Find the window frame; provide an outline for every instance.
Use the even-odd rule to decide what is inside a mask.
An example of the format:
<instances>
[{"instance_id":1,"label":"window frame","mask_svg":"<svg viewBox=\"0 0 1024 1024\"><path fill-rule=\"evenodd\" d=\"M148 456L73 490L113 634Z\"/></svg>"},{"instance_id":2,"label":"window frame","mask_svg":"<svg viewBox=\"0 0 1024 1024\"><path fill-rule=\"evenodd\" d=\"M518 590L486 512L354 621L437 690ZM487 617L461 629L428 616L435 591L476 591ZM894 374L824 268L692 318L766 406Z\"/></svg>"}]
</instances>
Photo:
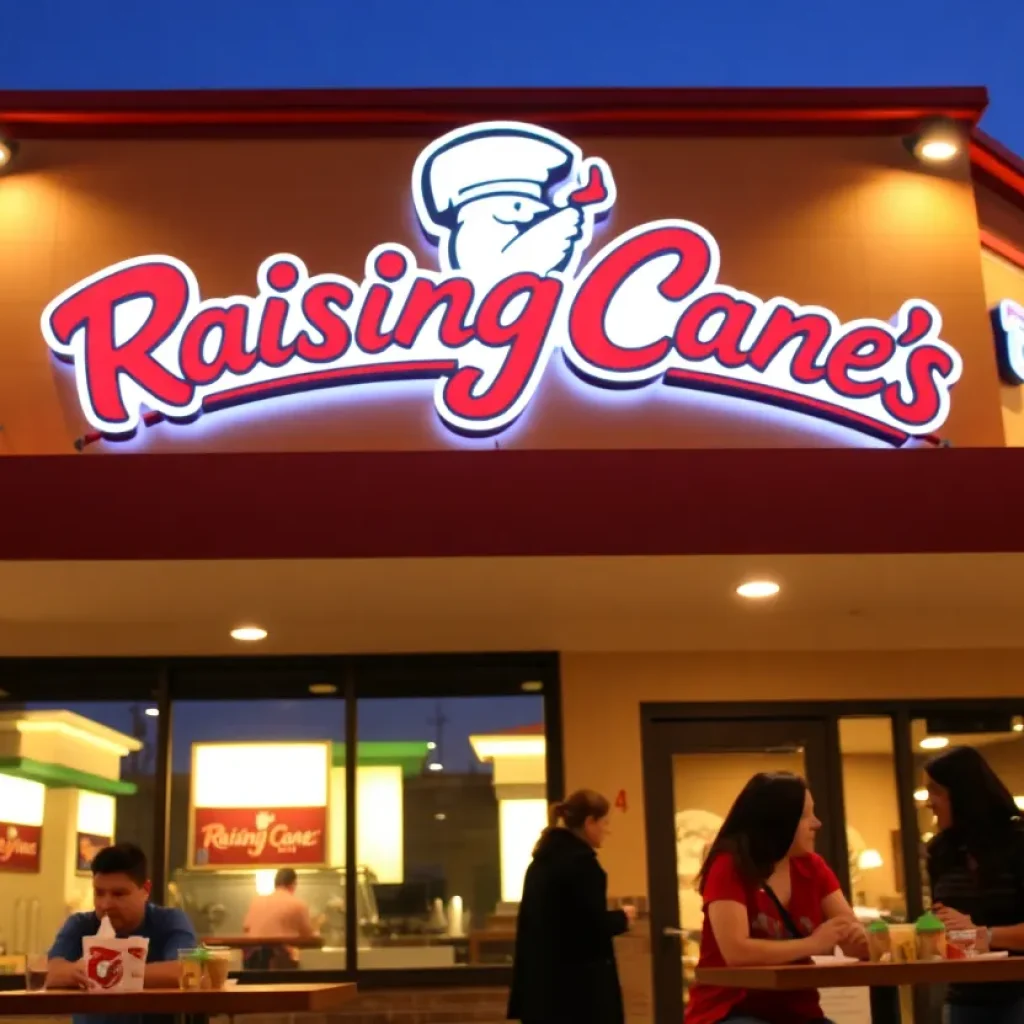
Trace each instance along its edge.
<instances>
[{"instance_id":1,"label":"window frame","mask_svg":"<svg viewBox=\"0 0 1024 1024\"><path fill-rule=\"evenodd\" d=\"M282 699L329 700L343 708L346 744L354 751L358 740L358 700L363 699L444 698L524 695L523 682L541 682L546 746L546 794L550 803L564 796L564 761L562 743L560 660L555 652L509 653L304 656L259 656L132 658L0 658L0 709L21 703L94 701L98 703L153 702L158 708L154 773L154 823L149 852L154 900L163 901L169 877L171 795L174 713L177 701ZM364 989L411 987L502 987L511 983L511 967L483 965L409 969L359 969L357 943L347 940L345 970L306 970L297 973L305 983L355 981ZM346 758L346 864L356 863L356 759ZM356 874L346 870L346 937L357 934ZM269 971L246 971L245 982L255 984L281 982L281 973ZM331 682L338 691L326 697L307 692L312 682ZM21 980L11 975L12 984L0 979L0 988L17 987Z\"/></svg>"}]
</instances>

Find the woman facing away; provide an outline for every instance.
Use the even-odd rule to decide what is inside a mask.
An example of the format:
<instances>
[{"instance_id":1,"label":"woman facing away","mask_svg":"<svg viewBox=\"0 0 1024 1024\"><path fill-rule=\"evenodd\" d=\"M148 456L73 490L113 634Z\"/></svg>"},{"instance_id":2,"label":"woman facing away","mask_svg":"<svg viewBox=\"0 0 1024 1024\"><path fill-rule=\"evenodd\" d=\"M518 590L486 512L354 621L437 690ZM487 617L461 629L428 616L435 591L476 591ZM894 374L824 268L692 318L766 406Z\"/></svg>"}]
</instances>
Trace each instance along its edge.
<instances>
[{"instance_id":1,"label":"woman facing away","mask_svg":"<svg viewBox=\"0 0 1024 1024\"><path fill-rule=\"evenodd\" d=\"M936 818L937 834L927 847L927 864L934 910L949 930L978 929L982 944L993 950L1024 951L1024 830L1013 796L978 751L970 747L953 747L932 759L925 767L929 804ZM1024 1024L1024 984L950 985L943 1019L949 1024Z\"/></svg>"},{"instance_id":2,"label":"woman facing away","mask_svg":"<svg viewBox=\"0 0 1024 1024\"><path fill-rule=\"evenodd\" d=\"M787 772L760 773L751 778L733 804L697 877L705 905L699 967L780 965L802 961L812 955L831 955L837 945L848 955L867 957L867 939L829 866L814 852L815 836L822 824L815 816L812 796L803 778ZM825 1021L816 989L786 992L745 990L698 983L691 988L685 1024L800 1024Z\"/></svg>"},{"instance_id":3,"label":"woman facing away","mask_svg":"<svg viewBox=\"0 0 1024 1024\"><path fill-rule=\"evenodd\" d=\"M609 802L598 793L581 789L550 809L549 823L534 848L532 861L526 872L518 917L513 974L507 1018L530 1024L623 1024L624 1013L612 939L628 929L633 910L607 910L607 877L595 854L609 833Z\"/></svg>"}]
</instances>

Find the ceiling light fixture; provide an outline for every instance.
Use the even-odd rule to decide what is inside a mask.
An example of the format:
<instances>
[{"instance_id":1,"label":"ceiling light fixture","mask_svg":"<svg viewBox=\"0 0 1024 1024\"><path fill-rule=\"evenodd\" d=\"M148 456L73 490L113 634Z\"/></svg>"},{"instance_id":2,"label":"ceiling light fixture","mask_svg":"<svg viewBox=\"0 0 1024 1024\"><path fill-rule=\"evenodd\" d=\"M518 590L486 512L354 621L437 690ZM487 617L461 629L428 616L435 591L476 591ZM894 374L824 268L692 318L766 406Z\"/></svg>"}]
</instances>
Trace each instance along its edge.
<instances>
[{"instance_id":1,"label":"ceiling light fixture","mask_svg":"<svg viewBox=\"0 0 1024 1024\"><path fill-rule=\"evenodd\" d=\"M916 802L921 803L925 803L928 799L928 790L923 788L915 791L913 795Z\"/></svg>"},{"instance_id":2,"label":"ceiling light fixture","mask_svg":"<svg viewBox=\"0 0 1024 1024\"><path fill-rule=\"evenodd\" d=\"M16 143L0 133L0 173L9 168L13 162L17 149Z\"/></svg>"},{"instance_id":3,"label":"ceiling light fixture","mask_svg":"<svg viewBox=\"0 0 1024 1024\"><path fill-rule=\"evenodd\" d=\"M437 762L434 762L428 765L430 771L438 772L443 770L443 765Z\"/></svg>"},{"instance_id":4,"label":"ceiling light fixture","mask_svg":"<svg viewBox=\"0 0 1024 1024\"><path fill-rule=\"evenodd\" d=\"M336 685L328 683L309 684L308 690L311 695L331 695L336 693L338 689Z\"/></svg>"},{"instance_id":5,"label":"ceiling light fixture","mask_svg":"<svg viewBox=\"0 0 1024 1024\"><path fill-rule=\"evenodd\" d=\"M772 580L750 580L739 585L736 589L736 593L740 596L747 599L763 599L776 596L780 590L780 586Z\"/></svg>"},{"instance_id":6,"label":"ceiling light fixture","mask_svg":"<svg viewBox=\"0 0 1024 1024\"><path fill-rule=\"evenodd\" d=\"M159 709L156 707L147 707L145 710L145 715L149 717L159 717Z\"/></svg>"},{"instance_id":7,"label":"ceiling light fixture","mask_svg":"<svg viewBox=\"0 0 1024 1024\"><path fill-rule=\"evenodd\" d=\"M233 639L243 642L255 642L260 641L266 638L268 634L266 630L257 626L243 626L231 630L230 635Z\"/></svg>"},{"instance_id":8,"label":"ceiling light fixture","mask_svg":"<svg viewBox=\"0 0 1024 1024\"><path fill-rule=\"evenodd\" d=\"M950 741L947 737L941 736L928 736L920 741L919 745L922 750L939 750L948 746Z\"/></svg>"},{"instance_id":9,"label":"ceiling light fixture","mask_svg":"<svg viewBox=\"0 0 1024 1024\"><path fill-rule=\"evenodd\" d=\"M947 118L932 118L924 122L915 134L905 138L904 142L908 149L920 160L927 163L946 163L959 154L963 148L963 139L961 131L955 122Z\"/></svg>"}]
</instances>

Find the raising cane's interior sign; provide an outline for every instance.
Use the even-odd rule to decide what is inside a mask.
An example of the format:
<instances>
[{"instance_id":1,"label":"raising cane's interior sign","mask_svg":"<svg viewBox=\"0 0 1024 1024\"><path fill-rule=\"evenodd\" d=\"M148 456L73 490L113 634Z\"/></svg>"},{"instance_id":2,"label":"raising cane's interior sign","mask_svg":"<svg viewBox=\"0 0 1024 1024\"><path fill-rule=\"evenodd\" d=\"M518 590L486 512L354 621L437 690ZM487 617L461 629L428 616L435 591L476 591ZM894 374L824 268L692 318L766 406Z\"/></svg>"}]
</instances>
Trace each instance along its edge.
<instances>
[{"instance_id":1,"label":"raising cane's interior sign","mask_svg":"<svg viewBox=\"0 0 1024 1024\"><path fill-rule=\"evenodd\" d=\"M0 871L38 873L40 869L41 827L28 825L0 822Z\"/></svg>"},{"instance_id":2,"label":"raising cane's interior sign","mask_svg":"<svg viewBox=\"0 0 1024 1024\"><path fill-rule=\"evenodd\" d=\"M238 808L194 808L193 814L192 864L197 867L221 867L320 865L326 863L327 808L322 806L272 809Z\"/></svg>"},{"instance_id":3,"label":"raising cane's interior sign","mask_svg":"<svg viewBox=\"0 0 1024 1024\"><path fill-rule=\"evenodd\" d=\"M670 218L634 226L589 255L595 226L615 205L616 187L610 166L554 132L524 123L489 122L455 130L425 147L412 168L412 195L419 223L437 247L437 268L419 266L409 247L385 241L367 255L361 281L320 266L312 273L296 254L272 254L257 268L255 296L204 296L193 270L173 255L141 255L107 267L67 289L47 306L40 321L47 344L60 359L73 363L81 406L97 437L125 438L161 418L182 422L238 404L270 401L277 395L315 389L348 387L385 392L389 380L433 379L436 414L452 433L479 437L500 434L527 411L550 358L558 352L580 379L594 389L644 388L710 392L771 404L838 423L896 445L939 431L950 410L950 392L962 373L962 357L941 338L942 317L930 302L909 297L888 321L863 317L843 322L832 310L779 297L763 299L719 281L720 253L716 239L698 223Z\"/></svg>"}]
</instances>

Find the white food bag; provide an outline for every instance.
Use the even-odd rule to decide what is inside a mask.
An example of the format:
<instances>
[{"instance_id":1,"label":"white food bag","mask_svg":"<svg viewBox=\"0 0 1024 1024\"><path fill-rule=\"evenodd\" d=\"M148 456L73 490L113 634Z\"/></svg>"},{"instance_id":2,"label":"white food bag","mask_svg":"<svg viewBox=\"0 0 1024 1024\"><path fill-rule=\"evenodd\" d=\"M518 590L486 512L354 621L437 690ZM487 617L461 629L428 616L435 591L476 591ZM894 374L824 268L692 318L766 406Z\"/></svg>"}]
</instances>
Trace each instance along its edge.
<instances>
[{"instance_id":1,"label":"white food bag","mask_svg":"<svg viewBox=\"0 0 1024 1024\"><path fill-rule=\"evenodd\" d=\"M149 938L133 936L124 938L95 937L83 937L83 949L88 985L91 990L114 991L141 991L144 986L145 970Z\"/></svg>"}]
</instances>

